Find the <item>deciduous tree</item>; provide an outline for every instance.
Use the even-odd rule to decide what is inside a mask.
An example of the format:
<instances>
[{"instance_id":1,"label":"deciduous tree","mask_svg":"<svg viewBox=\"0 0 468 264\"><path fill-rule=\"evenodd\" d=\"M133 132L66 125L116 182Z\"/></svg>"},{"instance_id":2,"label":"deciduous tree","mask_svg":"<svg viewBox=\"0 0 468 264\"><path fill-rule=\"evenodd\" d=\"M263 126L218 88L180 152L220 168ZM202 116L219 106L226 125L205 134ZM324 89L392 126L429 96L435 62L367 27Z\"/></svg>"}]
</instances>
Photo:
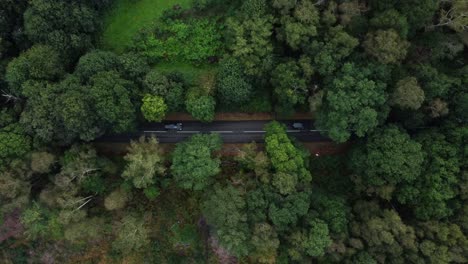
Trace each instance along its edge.
<instances>
[{"instance_id":1,"label":"deciduous tree","mask_svg":"<svg viewBox=\"0 0 468 264\"><path fill-rule=\"evenodd\" d=\"M402 109L408 109L415 110L419 109L424 101L425 97L424 96L424 92L418 83L417 79L413 77L407 77L402 79L397 82L396 87L390 99L391 104L395 105Z\"/></svg>"},{"instance_id":2,"label":"deciduous tree","mask_svg":"<svg viewBox=\"0 0 468 264\"><path fill-rule=\"evenodd\" d=\"M147 138L141 137L138 142L134 141L131 141L129 151L127 155L123 158L128 162L122 174L123 178L131 181L135 187L143 189L155 184L158 180L157 177L163 177L165 172L164 159L161 149L156 138L154 137Z\"/></svg>"},{"instance_id":3,"label":"deciduous tree","mask_svg":"<svg viewBox=\"0 0 468 264\"><path fill-rule=\"evenodd\" d=\"M163 98L159 96L156 96L147 94L143 97L142 102L141 111L146 120L152 122L161 122L164 117L165 117L167 110L167 106L165 103Z\"/></svg>"},{"instance_id":4,"label":"deciduous tree","mask_svg":"<svg viewBox=\"0 0 468 264\"><path fill-rule=\"evenodd\" d=\"M368 54L376 58L379 62L384 64L397 63L401 62L406 57L407 51L410 45L407 41L403 40L393 28L388 30L379 30L367 34L366 39L363 43L364 48Z\"/></svg>"},{"instance_id":5,"label":"deciduous tree","mask_svg":"<svg viewBox=\"0 0 468 264\"><path fill-rule=\"evenodd\" d=\"M327 91L324 100L323 106L319 109L317 121L317 126L328 131L327 133L334 141L341 142L348 140L353 130L357 136L362 137L373 130L388 114L388 109L385 104L387 97L385 90L386 84L372 78L372 73L370 69L359 67L351 63L346 63L337 75L333 79L329 79L326 84Z\"/></svg>"},{"instance_id":6,"label":"deciduous tree","mask_svg":"<svg viewBox=\"0 0 468 264\"><path fill-rule=\"evenodd\" d=\"M220 172L220 159L212 157L212 152L221 149L221 138L216 134L212 134L210 135L195 135L187 141L178 144L175 149L172 155L172 162L171 171L178 185L183 189L202 190L208 186L212 181L212 177L216 175Z\"/></svg>"}]
</instances>

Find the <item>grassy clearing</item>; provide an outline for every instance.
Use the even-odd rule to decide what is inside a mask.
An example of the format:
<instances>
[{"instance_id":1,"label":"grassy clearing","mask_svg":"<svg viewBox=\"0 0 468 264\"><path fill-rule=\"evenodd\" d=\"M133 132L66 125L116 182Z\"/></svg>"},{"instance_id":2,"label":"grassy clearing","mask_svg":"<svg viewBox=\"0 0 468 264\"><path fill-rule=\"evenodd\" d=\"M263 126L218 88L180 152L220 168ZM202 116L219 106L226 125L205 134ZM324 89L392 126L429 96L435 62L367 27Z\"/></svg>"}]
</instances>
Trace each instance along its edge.
<instances>
[{"instance_id":1,"label":"grassy clearing","mask_svg":"<svg viewBox=\"0 0 468 264\"><path fill-rule=\"evenodd\" d=\"M212 65L211 64L201 65L195 65L187 63L181 62L169 62L165 63L158 63L154 67L162 72L168 72L177 71L183 74L185 78L189 83L194 84L197 82L199 76L203 75L202 74L216 70L216 64Z\"/></svg>"},{"instance_id":2,"label":"grassy clearing","mask_svg":"<svg viewBox=\"0 0 468 264\"><path fill-rule=\"evenodd\" d=\"M119 53L122 53L127 45L131 44L132 39L139 30L145 26L150 24L161 16L164 10L172 7L177 4L181 5L183 7L188 7L192 0L115 0L115 3L106 16L104 24L104 29L101 41L101 48Z\"/></svg>"}]
</instances>

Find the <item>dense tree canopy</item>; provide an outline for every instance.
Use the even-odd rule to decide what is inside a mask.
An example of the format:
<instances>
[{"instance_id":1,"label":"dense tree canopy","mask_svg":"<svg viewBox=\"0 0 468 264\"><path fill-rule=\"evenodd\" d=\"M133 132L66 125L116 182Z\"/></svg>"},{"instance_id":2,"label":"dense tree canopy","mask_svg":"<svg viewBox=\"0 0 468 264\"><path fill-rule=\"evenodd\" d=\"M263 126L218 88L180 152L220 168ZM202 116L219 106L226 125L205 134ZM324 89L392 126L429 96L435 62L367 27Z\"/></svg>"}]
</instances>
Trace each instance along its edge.
<instances>
[{"instance_id":1,"label":"dense tree canopy","mask_svg":"<svg viewBox=\"0 0 468 264\"><path fill-rule=\"evenodd\" d=\"M343 142L349 139L352 132L361 137L372 131L386 116L388 112L386 109L385 102L387 98L385 91L385 84L378 80L373 80L371 76L371 70L367 68L363 68L351 63L346 63L335 78L330 80L326 83L328 90L324 99L324 106L319 110L317 122L320 127L326 130L328 135L334 140L338 142Z\"/></svg>"},{"instance_id":2,"label":"dense tree canopy","mask_svg":"<svg viewBox=\"0 0 468 264\"><path fill-rule=\"evenodd\" d=\"M179 186L184 189L203 190L213 179L211 178L220 172L220 159L212 157L212 152L221 149L221 140L218 134L212 134L210 135L196 135L185 142L179 143L174 151L173 156L171 170L172 173Z\"/></svg>"},{"instance_id":3,"label":"dense tree canopy","mask_svg":"<svg viewBox=\"0 0 468 264\"><path fill-rule=\"evenodd\" d=\"M180 0L150 1L88 0L0 0L0 263L7 263L318 263L371 264L434 263L468 263L468 89L467 24L468 0ZM166 125L183 123L177 130Z\"/></svg>"}]
</instances>

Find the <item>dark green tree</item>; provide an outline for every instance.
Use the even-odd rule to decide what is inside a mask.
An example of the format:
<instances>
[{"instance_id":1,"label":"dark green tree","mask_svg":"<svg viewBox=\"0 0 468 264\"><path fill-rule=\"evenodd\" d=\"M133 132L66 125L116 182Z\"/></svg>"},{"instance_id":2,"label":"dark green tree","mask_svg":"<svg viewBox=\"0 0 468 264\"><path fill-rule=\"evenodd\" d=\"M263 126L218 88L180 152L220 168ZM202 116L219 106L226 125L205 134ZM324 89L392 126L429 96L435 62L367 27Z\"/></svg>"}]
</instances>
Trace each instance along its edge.
<instances>
[{"instance_id":1,"label":"dark green tree","mask_svg":"<svg viewBox=\"0 0 468 264\"><path fill-rule=\"evenodd\" d=\"M358 144L352 153L349 162L351 168L356 176L355 180L358 187L369 193L375 192L381 197L390 201L393 191L398 183L411 183L415 181L421 173L424 160L424 154L422 150L421 144L411 139L409 135L403 130L392 124L387 127L374 131L368 138L365 144Z\"/></svg>"},{"instance_id":2,"label":"dark green tree","mask_svg":"<svg viewBox=\"0 0 468 264\"><path fill-rule=\"evenodd\" d=\"M171 171L178 185L179 186L184 189L190 189L199 191L204 189L212 182L212 178L220 172L220 159L212 157L212 152L221 149L221 140L220 136L216 134L204 135L195 135L187 141L177 144L177 145L172 155L172 162Z\"/></svg>"},{"instance_id":3,"label":"dark green tree","mask_svg":"<svg viewBox=\"0 0 468 264\"><path fill-rule=\"evenodd\" d=\"M277 111L282 114L289 114L294 112L294 107L298 105L302 104L306 101L308 89L307 88L307 79L303 75L300 67L293 61L283 63L279 64L275 69L272 74L272 78L271 82L274 88L275 95L278 102Z\"/></svg>"},{"instance_id":4,"label":"dark green tree","mask_svg":"<svg viewBox=\"0 0 468 264\"><path fill-rule=\"evenodd\" d=\"M28 81L33 80L56 81L64 74L64 68L59 55L56 51L49 46L39 45L35 45L10 62L6 70L5 79L9 86L10 91L18 96L22 94L22 85Z\"/></svg>"},{"instance_id":5,"label":"dark green tree","mask_svg":"<svg viewBox=\"0 0 468 264\"><path fill-rule=\"evenodd\" d=\"M368 54L376 58L379 62L383 64L398 63L405 59L410 43L402 39L394 29L390 29L388 30L379 30L367 34L366 39L363 43L363 47Z\"/></svg>"},{"instance_id":6,"label":"dark green tree","mask_svg":"<svg viewBox=\"0 0 468 264\"><path fill-rule=\"evenodd\" d=\"M385 119L389 108L385 105L387 98L385 91L386 84L378 80L373 80L371 76L373 72L368 68L357 67L354 63L346 63L335 77L329 79L326 83L327 92L325 96L323 105L319 110L317 120L317 126L327 131L327 135L336 142L344 142L350 138L352 132L361 137L372 131L377 125Z\"/></svg>"},{"instance_id":7,"label":"dark green tree","mask_svg":"<svg viewBox=\"0 0 468 264\"><path fill-rule=\"evenodd\" d=\"M204 215L209 223L214 226L216 235L219 240L221 245L225 248L232 254L239 256L247 255L249 249L248 244L249 238L247 220L247 216L245 212L245 202L239 190L231 186L223 187L216 185L213 190L209 195L207 200L203 204L203 209Z\"/></svg>"},{"instance_id":8,"label":"dark green tree","mask_svg":"<svg viewBox=\"0 0 468 264\"><path fill-rule=\"evenodd\" d=\"M29 4L28 8L24 14L24 25L27 36L34 42L49 45L53 47L58 51L63 52L72 58L77 58L88 49L93 46L93 34L98 31L97 13L85 4L68 1L42 0L31 0Z\"/></svg>"},{"instance_id":9,"label":"dark green tree","mask_svg":"<svg viewBox=\"0 0 468 264\"><path fill-rule=\"evenodd\" d=\"M252 85L248 81L244 73L242 65L234 58L228 58L223 60L220 64L217 77L217 93L221 102L231 105L235 106L239 106L247 102L251 98L253 89Z\"/></svg>"}]
</instances>

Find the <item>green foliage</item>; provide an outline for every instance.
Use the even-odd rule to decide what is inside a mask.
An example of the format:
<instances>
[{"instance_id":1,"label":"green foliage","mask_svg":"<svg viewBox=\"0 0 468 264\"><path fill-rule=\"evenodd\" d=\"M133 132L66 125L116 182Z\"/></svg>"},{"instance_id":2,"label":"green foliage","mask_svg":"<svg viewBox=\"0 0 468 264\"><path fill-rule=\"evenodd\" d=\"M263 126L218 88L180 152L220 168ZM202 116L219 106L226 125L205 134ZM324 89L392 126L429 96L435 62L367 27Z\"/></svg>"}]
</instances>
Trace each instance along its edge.
<instances>
[{"instance_id":1,"label":"green foliage","mask_svg":"<svg viewBox=\"0 0 468 264\"><path fill-rule=\"evenodd\" d=\"M457 262L462 263L468 260L466 256L468 243L468 239L458 225L450 223L446 223L433 221L423 222L417 227L421 238L421 242L419 246L422 256L422 260L428 263L446 263Z\"/></svg>"},{"instance_id":2,"label":"green foliage","mask_svg":"<svg viewBox=\"0 0 468 264\"><path fill-rule=\"evenodd\" d=\"M104 51L96 50L90 52L86 54L80 58L74 72L74 75L80 78L84 82L88 82L89 79L95 75L101 72L108 71L120 71L120 64L119 57L115 54L108 51Z\"/></svg>"},{"instance_id":3,"label":"green foliage","mask_svg":"<svg viewBox=\"0 0 468 264\"><path fill-rule=\"evenodd\" d=\"M272 75L273 76L271 82L274 87L275 96L278 101L277 110L279 113L286 114L294 112L294 107L305 102L308 90L307 87L307 81L304 77L300 68L294 61L290 61L285 63L279 64L273 72Z\"/></svg>"},{"instance_id":4,"label":"green foliage","mask_svg":"<svg viewBox=\"0 0 468 264\"><path fill-rule=\"evenodd\" d=\"M242 65L234 58L229 58L223 60L220 64L217 77L217 93L219 98L222 102L230 105L239 106L245 103L252 97L253 89L252 85L248 81L244 74Z\"/></svg>"},{"instance_id":5,"label":"green foliage","mask_svg":"<svg viewBox=\"0 0 468 264\"><path fill-rule=\"evenodd\" d=\"M291 244L291 248L288 249L288 253L292 259L297 261L303 259L305 254L306 255L314 257L319 257L325 255L325 250L332 242L329 236L328 226L321 220L317 219L311 219L308 223L308 229L294 232L287 238Z\"/></svg>"},{"instance_id":6,"label":"green foliage","mask_svg":"<svg viewBox=\"0 0 468 264\"><path fill-rule=\"evenodd\" d=\"M161 122L164 118L166 114L167 110L167 106L165 103L163 98L159 96L155 96L147 94L143 97L142 102L141 111L146 120L152 122Z\"/></svg>"},{"instance_id":7,"label":"green foliage","mask_svg":"<svg viewBox=\"0 0 468 264\"><path fill-rule=\"evenodd\" d=\"M426 100L430 100L436 97L444 98L448 96L449 92L459 85L460 81L459 79L448 75L441 72L437 69L427 64L422 64L414 67L415 73L415 77L417 77L419 82L420 82L425 94Z\"/></svg>"},{"instance_id":8,"label":"green foliage","mask_svg":"<svg viewBox=\"0 0 468 264\"><path fill-rule=\"evenodd\" d=\"M327 91L322 108L318 111L317 126L328 131L327 133L330 138L337 142L344 142L349 139L352 130L357 136L362 137L373 130L387 115L388 109L385 105L387 98L385 91L386 84L371 78L372 73L370 69L358 67L354 64L347 62L336 76L326 82Z\"/></svg>"},{"instance_id":9,"label":"green foliage","mask_svg":"<svg viewBox=\"0 0 468 264\"><path fill-rule=\"evenodd\" d=\"M306 183L311 181L312 177L307 167L307 160L308 156L304 156L302 152L296 147L288 137L286 133L286 127L275 121L268 124L265 128L266 134L265 139L266 147L266 151L273 167L278 173L284 173L281 179L289 181L287 174L295 174L300 183ZM284 186L284 183L282 184L276 183Z\"/></svg>"},{"instance_id":10,"label":"green foliage","mask_svg":"<svg viewBox=\"0 0 468 264\"><path fill-rule=\"evenodd\" d=\"M392 191L398 183L411 183L415 181L421 173L424 160L424 154L419 143L412 140L408 134L403 130L391 124L385 128L377 130L369 136L365 145L358 145L352 153L349 164L356 176L357 186L364 189L369 193L375 192L384 199L390 200Z\"/></svg>"},{"instance_id":11,"label":"green foliage","mask_svg":"<svg viewBox=\"0 0 468 264\"><path fill-rule=\"evenodd\" d=\"M184 95L185 91L183 78L178 73L164 74L157 70L152 70L145 76L143 82L143 86L146 92L159 96L163 97L168 107L169 112L173 112L180 111L183 105L184 101Z\"/></svg>"},{"instance_id":12,"label":"green foliage","mask_svg":"<svg viewBox=\"0 0 468 264\"><path fill-rule=\"evenodd\" d=\"M315 213L317 213L317 216L327 224L328 228L332 234L346 234L348 227L348 219L349 209L344 199L336 196L327 194L322 191L314 190L311 197L311 209Z\"/></svg>"},{"instance_id":13,"label":"green foliage","mask_svg":"<svg viewBox=\"0 0 468 264\"><path fill-rule=\"evenodd\" d=\"M288 230L293 226L297 225L299 218L307 214L309 208L310 202L310 197L309 193L303 192L296 192L285 197L280 196L276 194L270 193L266 195L270 196L271 195L270 199L274 201L268 208L268 216L270 220L278 231L284 231Z\"/></svg>"},{"instance_id":14,"label":"green foliage","mask_svg":"<svg viewBox=\"0 0 468 264\"><path fill-rule=\"evenodd\" d=\"M119 133L132 130L135 125L135 110L131 101L130 94L133 87L132 83L120 78L118 74L114 72L101 72L92 77L90 81L89 94L91 96L94 106L95 114L99 120L102 126L115 133Z\"/></svg>"},{"instance_id":15,"label":"green foliage","mask_svg":"<svg viewBox=\"0 0 468 264\"><path fill-rule=\"evenodd\" d=\"M126 190L123 189L125 188L118 188L113 191L107 196L105 197L104 204L105 209L110 211L115 210L123 209L126 205L129 199L129 195Z\"/></svg>"},{"instance_id":16,"label":"green foliage","mask_svg":"<svg viewBox=\"0 0 468 264\"><path fill-rule=\"evenodd\" d=\"M319 73L326 76L331 74L338 69L341 64L352 52L358 45L359 41L344 31L341 26L339 26L330 28L328 32L323 36L323 40L313 40L306 52L313 58L313 65Z\"/></svg>"},{"instance_id":17,"label":"green foliage","mask_svg":"<svg viewBox=\"0 0 468 264\"><path fill-rule=\"evenodd\" d=\"M257 262L262 263L275 263L277 253L276 252L280 245L280 241L276 232L272 226L266 223L261 223L255 225L253 230L251 244L254 249L252 254L250 254Z\"/></svg>"},{"instance_id":18,"label":"green foliage","mask_svg":"<svg viewBox=\"0 0 468 264\"><path fill-rule=\"evenodd\" d=\"M217 158L212 158L212 152L221 149L221 139L219 135L215 134L206 135L200 134L192 136L187 142L178 143L173 153L171 171L179 187L186 189L190 189L198 191L205 189L212 181L212 177L216 175L220 172L220 160Z\"/></svg>"},{"instance_id":19,"label":"green foliage","mask_svg":"<svg viewBox=\"0 0 468 264\"><path fill-rule=\"evenodd\" d=\"M438 9L439 1L435 0L407 0L409 1L404 1L399 4L398 7L401 13L407 17L410 27L410 31L414 32L419 29L429 24L435 14L436 10Z\"/></svg>"},{"instance_id":20,"label":"green foliage","mask_svg":"<svg viewBox=\"0 0 468 264\"><path fill-rule=\"evenodd\" d=\"M28 168L24 162L14 161L10 163L9 167L5 167L1 169L0 174L0 218L3 222L3 215L14 211L16 209L23 209L29 204L30 200L29 200L31 189L31 185L30 180L31 174L28 170Z\"/></svg>"},{"instance_id":21,"label":"green foliage","mask_svg":"<svg viewBox=\"0 0 468 264\"><path fill-rule=\"evenodd\" d=\"M62 63L58 53L49 46L39 45L35 45L10 62L6 70L5 79L7 82L11 91L12 92L17 95L22 95L22 85L30 80L40 80L55 81L63 75L64 71Z\"/></svg>"},{"instance_id":22,"label":"green foliage","mask_svg":"<svg viewBox=\"0 0 468 264\"><path fill-rule=\"evenodd\" d=\"M43 0L31 0L29 4L28 8L24 14L24 23L25 31L29 39L36 43L50 45L58 51L62 52L71 57L76 58L93 45L93 41L92 34L98 31L97 15L95 11L84 4L80 3L65 1Z\"/></svg>"},{"instance_id":23,"label":"green foliage","mask_svg":"<svg viewBox=\"0 0 468 264\"><path fill-rule=\"evenodd\" d=\"M418 83L416 78L412 77L407 77L402 79L397 82L396 87L390 99L390 103L402 109L410 109L415 110L419 109L424 101L424 92Z\"/></svg>"},{"instance_id":24,"label":"green foliage","mask_svg":"<svg viewBox=\"0 0 468 264\"><path fill-rule=\"evenodd\" d=\"M282 41L285 41L292 49L296 50L310 42L310 40L318 34L317 29L319 21L319 12L312 1L300 1L290 10L284 8L282 11L283 14L280 19L281 26L279 29L277 38ZM279 1L274 1L274 7L279 8Z\"/></svg>"},{"instance_id":25,"label":"green foliage","mask_svg":"<svg viewBox=\"0 0 468 264\"><path fill-rule=\"evenodd\" d=\"M387 30L377 30L376 32L368 33L366 39L363 43L364 48L367 53L372 56L376 58L379 62L383 64L398 63L403 60L406 56L410 43L402 39L394 29Z\"/></svg>"},{"instance_id":26,"label":"green foliage","mask_svg":"<svg viewBox=\"0 0 468 264\"><path fill-rule=\"evenodd\" d=\"M216 100L211 96L207 96L203 95L198 97L189 95L186 101L186 109L194 118L203 122L210 122L214 119Z\"/></svg>"},{"instance_id":27,"label":"green foliage","mask_svg":"<svg viewBox=\"0 0 468 264\"><path fill-rule=\"evenodd\" d=\"M13 124L0 129L0 167L6 166L12 159L21 158L23 157L31 151L31 147L32 142L30 137L24 133L23 129L17 124Z\"/></svg>"},{"instance_id":28,"label":"green foliage","mask_svg":"<svg viewBox=\"0 0 468 264\"><path fill-rule=\"evenodd\" d=\"M141 29L155 21L161 17L164 11L171 8L177 4L184 8L189 7L192 1L190 0L167 0L163 1L145 0L140 0L136 1L132 0L115 0L105 13L103 24L102 35L100 45L102 48L114 51L120 54L130 47L133 39ZM91 1L95 3L97 1Z\"/></svg>"},{"instance_id":29,"label":"green foliage","mask_svg":"<svg viewBox=\"0 0 468 264\"><path fill-rule=\"evenodd\" d=\"M404 40L408 34L408 25L407 18L394 9L390 9L383 12L377 14L371 19L370 19L369 23L373 28L385 30L392 29L399 33L400 37Z\"/></svg>"},{"instance_id":30,"label":"green foliage","mask_svg":"<svg viewBox=\"0 0 468 264\"><path fill-rule=\"evenodd\" d=\"M466 92L464 93L462 93L455 97L455 101L453 109L454 111L454 115L459 119L465 122L467 122L468 120L468 93Z\"/></svg>"},{"instance_id":31,"label":"green foliage","mask_svg":"<svg viewBox=\"0 0 468 264\"><path fill-rule=\"evenodd\" d=\"M179 61L183 61L195 63L200 63L206 61L209 57L213 57L217 56L219 51L222 47L221 36L215 20L204 18L206 19L192 19L187 21L179 20L165 20L156 24L155 28L149 30L143 33L138 37L133 45L133 49L147 58L152 62L156 62L164 60Z\"/></svg>"},{"instance_id":32,"label":"green foliage","mask_svg":"<svg viewBox=\"0 0 468 264\"><path fill-rule=\"evenodd\" d=\"M149 231L145 224L144 220L140 217L132 215L126 215L116 224L117 230L116 234L116 238L112 244L113 249L125 255L136 252L140 252L146 248L150 244L149 235Z\"/></svg>"},{"instance_id":33,"label":"green foliage","mask_svg":"<svg viewBox=\"0 0 468 264\"><path fill-rule=\"evenodd\" d=\"M452 214L454 210L450 206L450 200L456 196L456 186L458 182L458 175L460 171L460 159L458 150L455 145L450 144L444 135L434 130L430 130L419 135L417 139L421 144L426 155L425 161L423 165L424 170L414 183L404 185L397 197L401 203L410 204L413 208L416 217L423 220L436 219L440 219L448 216Z\"/></svg>"},{"instance_id":34,"label":"green foliage","mask_svg":"<svg viewBox=\"0 0 468 264\"><path fill-rule=\"evenodd\" d=\"M389 261L394 261L405 262L405 257L410 256L417 252L416 236L414 229L403 222L397 212L393 210L384 209L380 209L378 205L375 201L369 202L358 201L354 207L354 212L356 216L355 220L351 223L351 237L356 239L362 243L364 243L368 253L374 258L384 262Z\"/></svg>"},{"instance_id":35,"label":"green foliage","mask_svg":"<svg viewBox=\"0 0 468 264\"><path fill-rule=\"evenodd\" d=\"M238 190L231 186L223 187L216 185L203 205L203 212L208 222L216 227L215 232L219 240L221 245L231 253L237 256L247 255L248 249L247 241L248 243L248 227L246 223L247 217L244 210L245 208L245 201Z\"/></svg>"},{"instance_id":36,"label":"green foliage","mask_svg":"<svg viewBox=\"0 0 468 264\"><path fill-rule=\"evenodd\" d=\"M164 166L164 158L162 154L162 151L156 138L154 137L149 138L141 137L138 142L134 141L131 141L129 151L127 155L123 158L127 161L127 165L122 174L123 179L131 180L136 188L144 189L154 184L159 180L156 178L164 175L166 169Z\"/></svg>"},{"instance_id":37,"label":"green foliage","mask_svg":"<svg viewBox=\"0 0 468 264\"><path fill-rule=\"evenodd\" d=\"M273 17L266 15L267 16L255 17L250 17L241 21L233 19L227 19L227 41L229 49L233 52L233 56L237 58L243 64L245 73L249 75L259 76L268 71L271 67L271 57L273 49L273 46L270 39L273 33Z\"/></svg>"},{"instance_id":38,"label":"green foliage","mask_svg":"<svg viewBox=\"0 0 468 264\"><path fill-rule=\"evenodd\" d=\"M21 222L25 228L25 234L27 238L33 240L38 238L51 239L60 239L63 235L63 229L62 225L58 222L57 215L52 212L46 208L37 203L33 203L32 206L24 211L21 217Z\"/></svg>"}]
</instances>

